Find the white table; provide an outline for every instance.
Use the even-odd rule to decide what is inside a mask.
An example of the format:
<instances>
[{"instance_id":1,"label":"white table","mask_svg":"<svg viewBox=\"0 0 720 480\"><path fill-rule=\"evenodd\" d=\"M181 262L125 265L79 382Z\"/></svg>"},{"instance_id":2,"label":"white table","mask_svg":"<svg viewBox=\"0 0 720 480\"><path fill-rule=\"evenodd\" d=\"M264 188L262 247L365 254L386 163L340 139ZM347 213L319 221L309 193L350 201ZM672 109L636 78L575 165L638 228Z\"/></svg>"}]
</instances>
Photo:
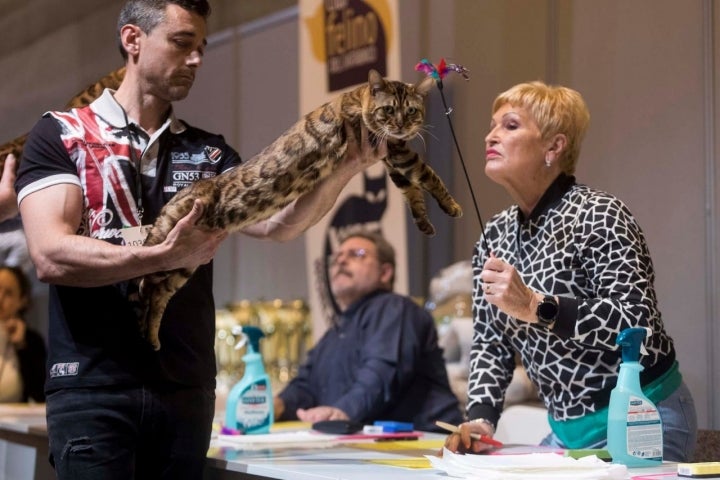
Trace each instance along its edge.
<instances>
[{"instance_id":1,"label":"white table","mask_svg":"<svg viewBox=\"0 0 720 480\"><path fill-rule=\"evenodd\" d=\"M308 442L297 444L267 444L244 447L240 445L224 446L214 439L208 454L208 464L204 476L204 480L258 480L265 479L288 480L369 480L449 480L444 473L428 468L412 468L390 465L425 462L424 455L436 454L445 436L437 434L424 434L421 439L414 441L392 442L354 441L352 443L340 443L336 441ZM43 479L47 480L55 477L47 459L48 448L44 405L0 404L0 479L25 480ZM631 469L631 475L676 472L676 464L665 464L661 467L649 469ZM674 480L671 475L662 480Z\"/></svg>"},{"instance_id":2,"label":"white table","mask_svg":"<svg viewBox=\"0 0 720 480\"><path fill-rule=\"evenodd\" d=\"M208 455L211 476L207 476L206 480L222 480L239 478L293 480L371 480L450 480L446 473L430 468L410 468L397 465L407 463L423 463L429 465L424 456L437 454L442 445L446 435L427 433L418 441L386 442L377 443L370 441L349 443L317 442L298 443L291 445L256 444L246 447L242 445L230 445L214 440ZM656 468L629 469L630 476L658 473L675 473L678 466L672 462ZM675 476L666 476L662 480L673 480ZM529 451L532 447L517 447Z\"/></svg>"},{"instance_id":3,"label":"white table","mask_svg":"<svg viewBox=\"0 0 720 480\"><path fill-rule=\"evenodd\" d=\"M0 404L0 479L17 480L50 479L54 478L54 473L48 461L47 435L44 404L31 405L27 404Z\"/></svg>"}]
</instances>

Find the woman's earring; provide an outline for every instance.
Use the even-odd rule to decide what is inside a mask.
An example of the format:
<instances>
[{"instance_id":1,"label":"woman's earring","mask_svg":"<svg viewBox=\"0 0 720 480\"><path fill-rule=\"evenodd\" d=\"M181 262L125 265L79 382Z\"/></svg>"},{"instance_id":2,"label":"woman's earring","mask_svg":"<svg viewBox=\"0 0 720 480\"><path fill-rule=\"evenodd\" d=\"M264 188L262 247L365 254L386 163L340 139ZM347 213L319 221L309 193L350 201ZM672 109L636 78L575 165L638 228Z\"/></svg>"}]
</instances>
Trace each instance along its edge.
<instances>
[{"instance_id":1,"label":"woman's earring","mask_svg":"<svg viewBox=\"0 0 720 480\"><path fill-rule=\"evenodd\" d=\"M546 156L545 163L546 167L551 167L552 163L550 159L547 157Z\"/></svg>"}]
</instances>

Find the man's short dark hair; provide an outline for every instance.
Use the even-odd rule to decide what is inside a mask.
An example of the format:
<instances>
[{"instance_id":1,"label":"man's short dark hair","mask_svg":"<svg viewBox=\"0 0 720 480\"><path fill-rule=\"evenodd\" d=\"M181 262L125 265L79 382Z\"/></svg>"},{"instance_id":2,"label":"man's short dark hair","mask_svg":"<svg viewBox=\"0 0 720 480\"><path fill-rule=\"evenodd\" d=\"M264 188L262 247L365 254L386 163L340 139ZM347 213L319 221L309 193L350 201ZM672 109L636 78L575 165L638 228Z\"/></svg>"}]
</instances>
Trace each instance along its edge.
<instances>
[{"instance_id":1,"label":"man's short dark hair","mask_svg":"<svg viewBox=\"0 0 720 480\"><path fill-rule=\"evenodd\" d=\"M211 10L208 0L128 0L123 7L119 15L117 26L117 40L120 53L125 61L128 57L127 51L123 48L120 33L123 26L129 24L138 26L145 34L149 34L158 24L164 20L165 10L168 5L176 5L186 10L197 14L207 20Z\"/></svg>"}]
</instances>

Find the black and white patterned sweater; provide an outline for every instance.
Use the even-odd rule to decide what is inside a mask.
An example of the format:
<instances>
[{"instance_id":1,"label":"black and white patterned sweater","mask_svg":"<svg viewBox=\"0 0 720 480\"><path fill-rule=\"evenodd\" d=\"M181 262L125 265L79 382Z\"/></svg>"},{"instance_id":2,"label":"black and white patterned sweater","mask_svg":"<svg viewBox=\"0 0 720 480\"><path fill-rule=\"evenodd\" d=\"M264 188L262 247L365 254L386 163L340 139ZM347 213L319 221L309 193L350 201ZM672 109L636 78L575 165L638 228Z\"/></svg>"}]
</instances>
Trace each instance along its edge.
<instances>
[{"instance_id":1,"label":"black and white patterned sweater","mask_svg":"<svg viewBox=\"0 0 720 480\"><path fill-rule=\"evenodd\" d=\"M650 327L655 334L644 342L649 353L640 360L645 367L640 382L645 385L667 371L675 360L673 341L665 332L654 289L654 271L648 248L641 229L623 202L611 195L576 183L574 177L560 175L544 195L527 220L515 205L503 211L488 221L485 235L495 256L513 264L529 288L542 293L560 296L560 316L551 330L510 317L485 301L479 276L487 256L483 238L476 244L473 259L473 303L474 335L470 363L468 415L470 419L483 418L496 422L503 408L504 394L513 374L516 350L549 412L558 421L578 418L607 405L610 392L616 383L622 354L615 343L618 332L630 327Z\"/></svg>"}]
</instances>

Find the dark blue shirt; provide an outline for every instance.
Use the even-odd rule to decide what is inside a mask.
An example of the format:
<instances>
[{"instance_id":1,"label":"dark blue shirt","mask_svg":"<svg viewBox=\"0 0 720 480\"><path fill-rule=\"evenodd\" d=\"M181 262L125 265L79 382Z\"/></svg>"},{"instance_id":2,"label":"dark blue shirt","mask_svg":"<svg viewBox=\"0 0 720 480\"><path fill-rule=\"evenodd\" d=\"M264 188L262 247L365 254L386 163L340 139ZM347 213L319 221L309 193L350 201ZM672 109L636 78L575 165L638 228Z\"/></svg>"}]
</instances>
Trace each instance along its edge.
<instances>
[{"instance_id":1,"label":"dark blue shirt","mask_svg":"<svg viewBox=\"0 0 720 480\"><path fill-rule=\"evenodd\" d=\"M389 420L412 422L416 430L437 431L436 419L458 425L463 419L457 399L451 391L441 349L438 344L436 327L430 314L407 297L384 291L376 291L355 303L341 315L337 325L329 328L313 349L309 351L307 360L301 367L298 374L279 395L285 403L284 420L296 418L296 408L309 408L322 405L336 407L343 411L354 421L371 423L375 420Z\"/></svg>"}]
</instances>

